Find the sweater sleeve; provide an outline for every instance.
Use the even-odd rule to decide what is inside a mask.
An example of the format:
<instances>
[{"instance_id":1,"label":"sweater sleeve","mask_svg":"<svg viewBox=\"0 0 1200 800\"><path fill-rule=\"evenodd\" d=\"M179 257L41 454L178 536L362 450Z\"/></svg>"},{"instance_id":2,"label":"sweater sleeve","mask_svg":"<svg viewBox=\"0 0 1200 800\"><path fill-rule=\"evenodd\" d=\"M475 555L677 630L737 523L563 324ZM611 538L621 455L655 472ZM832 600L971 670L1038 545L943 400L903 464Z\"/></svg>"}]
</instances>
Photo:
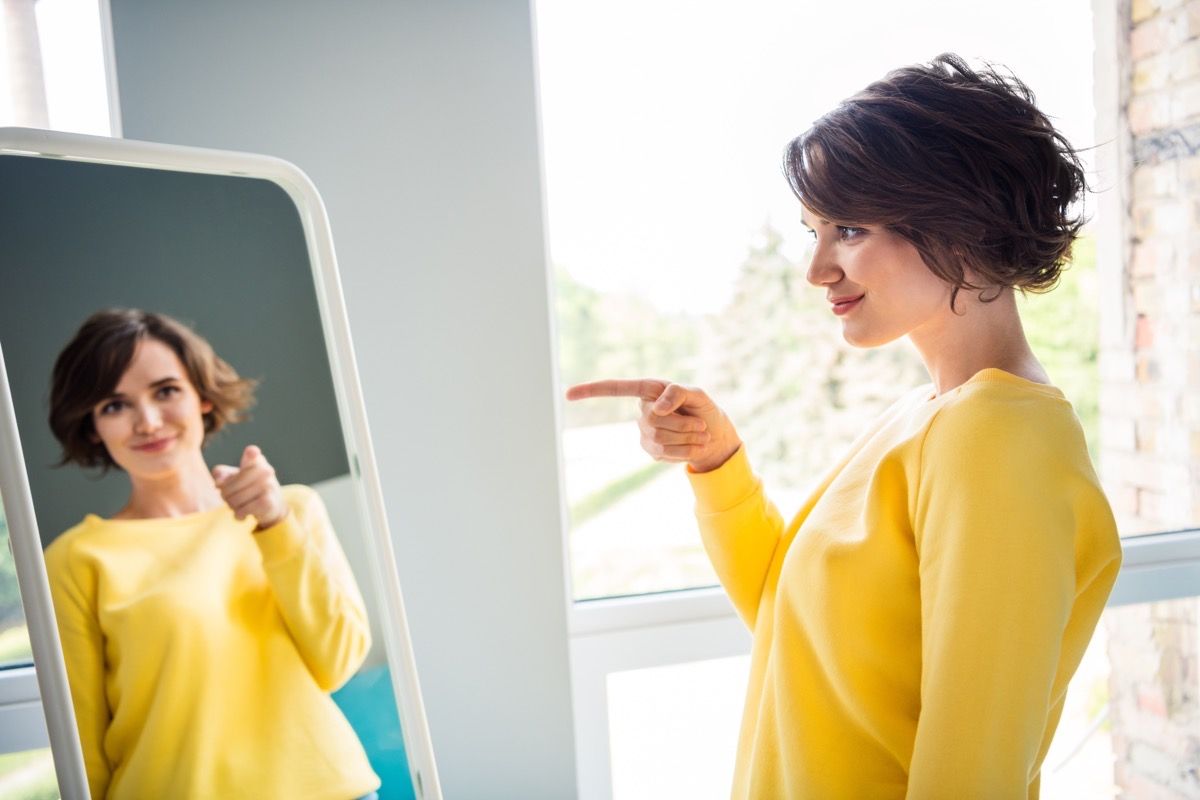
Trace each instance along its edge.
<instances>
[{"instance_id":1,"label":"sweater sleeve","mask_svg":"<svg viewBox=\"0 0 1200 800\"><path fill-rule=\"evenodd\" d=\"M308 487L290 486L284 489L291 511L281 522L254 535L262 556L265 570L286 625L306 665L320 687L326 691L334 691L346 682L361 665L372 644L365 605L343 551L339 545L327 512L318 494Z\"/></svg>"},{"instance_id":2,"label":"sweater sleeve","mask_svg":"<svg viewBox=\"0 0 1200 800\"><path fill-rule=\"evenodd\" d=\"M1119 566L1119 544L1106 500L1094 481L1081 431L1068 407L994 403L944 407L933 420L924 440L913 519L919 567L922 636L921 703L909 775L908 797L920 800L969 797L1026 798L1044 751L1044 732L1060 710L1061 693L1078 662L1059 665L1065 639L1091 636Z\"/></svg>"},{"instance_id":3,"label":"sweater sleeve","mask_svg":"<svg viewBox=\"0 0 1200 800\"><path fill-rule=\"evenodd\" d=\"M64 535L50 545L45 552L45 563L76 721L90 793L93 798L102 798L106 796L111 777L111 769L104 751L104 740L111 721L111 712L108 705L105 680L105 644L98 617L94 582L88 580L85 566L72 560L69 539Z\"/></svg>"},{"instance_id":4,"label":"sweater sleeve","mask_svg":"<svg viewBox=\"0 0 1200 800\"><path fill-rule=\"evenodd\" d=\"M720 580L744 623L753 631L768 571L784 528L784 522L776 507L766 498L761 481L752 472L744 447L740 447L723 466L709 472L698 473L686 468L696 499L695 510L705 548Z\"/></svg>"}]
</instances>

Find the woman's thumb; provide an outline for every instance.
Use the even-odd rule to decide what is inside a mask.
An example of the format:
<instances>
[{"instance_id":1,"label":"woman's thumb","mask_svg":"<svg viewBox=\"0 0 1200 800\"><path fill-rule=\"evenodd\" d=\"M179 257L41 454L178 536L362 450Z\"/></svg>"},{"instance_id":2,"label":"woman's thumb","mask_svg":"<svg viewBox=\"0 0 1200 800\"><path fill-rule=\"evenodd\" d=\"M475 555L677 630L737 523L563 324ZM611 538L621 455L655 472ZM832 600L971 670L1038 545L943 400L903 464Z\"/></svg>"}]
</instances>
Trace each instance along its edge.
<instances>
[{"instance_id":1,"label":"woman's thumb","mask_svg":"<svg viewBox=\"0 0 1200 800\"><path fill-rule=\"evenodd\" d=\"M661 416L665 416L670 414L683 405L687 398L688 394L687 390L683 387L677 384L670 384L662 393L655 403L652 409L655 413Z\"/></svg>"},{"instance_id":2,"label":"woman's thumb","mask_svg":"<svg viewBox=\"0 0 1200 800\"><path fill-rule=\"evenodd\" d=\"M256 445L248 445L244 450L241 460L240 465L243 468L247 467L261 456L261 449Z\"/></svg>"}]
</instances>

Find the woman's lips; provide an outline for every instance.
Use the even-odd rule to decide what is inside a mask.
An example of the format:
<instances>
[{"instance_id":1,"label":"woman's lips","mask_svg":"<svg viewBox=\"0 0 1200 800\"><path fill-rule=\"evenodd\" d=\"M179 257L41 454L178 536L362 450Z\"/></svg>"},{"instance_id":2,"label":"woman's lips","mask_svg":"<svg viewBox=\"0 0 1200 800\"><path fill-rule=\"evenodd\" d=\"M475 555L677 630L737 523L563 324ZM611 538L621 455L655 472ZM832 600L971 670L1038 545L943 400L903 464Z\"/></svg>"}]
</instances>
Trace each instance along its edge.
<instances>
[{"instance_id":1,"label":"woman's lips","mask_svg":"<svg viewBox=\"0 0 1200 800\"><path fill-rule=\"evenodd\" d=\"M145 444L133 446L133 449L143 452L160 452L168 447L175 439L175 437L169 437Z\"/></svg>"},{"instance_id":2,"label":"woman's lips","mask_svg":"<svg viewBox=\"0 0 1200 800\"><path fill-rule=\"evenodd\" d=\"M854 309L861 301L865 295L864 295L852 300L834 304L832 308L833 313L839 315L843 315Z\"/></svg>"}]
</instances>

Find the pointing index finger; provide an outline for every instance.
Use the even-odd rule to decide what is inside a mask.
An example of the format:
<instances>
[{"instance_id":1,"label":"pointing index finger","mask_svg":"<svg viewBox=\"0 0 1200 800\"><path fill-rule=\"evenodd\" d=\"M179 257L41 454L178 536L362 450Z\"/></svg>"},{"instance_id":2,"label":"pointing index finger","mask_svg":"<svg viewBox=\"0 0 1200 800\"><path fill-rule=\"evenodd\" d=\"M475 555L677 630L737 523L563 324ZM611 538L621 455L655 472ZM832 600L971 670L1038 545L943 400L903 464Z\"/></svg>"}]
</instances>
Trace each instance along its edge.
<instances>
[{"instance_id":1,"label":"pointing index finger","mask_svg":"<svg viewBox=\"0 0 1200 800\"><path fill-rule=\"evenodd\" d=\"M567 389L566 400L573 401L597 397L637 397L647 401L655 401L662 393L668 384L660 380L648 379L611 379L578 384Z\"/></svg>"}]
</instances>

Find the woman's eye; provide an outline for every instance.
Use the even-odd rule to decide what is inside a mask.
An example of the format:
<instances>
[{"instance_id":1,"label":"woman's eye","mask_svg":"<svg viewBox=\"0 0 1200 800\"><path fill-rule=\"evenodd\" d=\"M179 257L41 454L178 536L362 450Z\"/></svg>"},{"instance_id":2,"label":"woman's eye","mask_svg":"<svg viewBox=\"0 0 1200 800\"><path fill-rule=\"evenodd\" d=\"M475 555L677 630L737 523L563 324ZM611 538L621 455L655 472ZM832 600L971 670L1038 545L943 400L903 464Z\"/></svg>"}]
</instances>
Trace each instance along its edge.
<instances>
[{"instance_id":1,"label":"woman's eye","mask_svg":"<svg viewBox=\"0 0 1200 800\"><path fill-rule=\"evenodd\" d=\"M866 229L861 227L845 226L835 226L839 240L848 241L854 239L859 238L866 233ZM816 241L819 237L815 229L806 229L806 232L812 241Z\"/></svg>"},{"instance_id":2,"label":"woman's eye","mask_svg":"<svg viewBox=\"0 0 1200 800\"><path fill-rule=\"evenodd\" d=\"M99 413L103 415L114 413L120 410L124 405L123 401L111 401L102 406Z\"/></svg>"},{"instance_id":3,"label":"woman's eye","mask_svg":"<svg viewBox=\"0 0 1200 800\"><path fill-rule=\"evenodd\" d=\"M159 398L165 398L179 391L179 387L172 385L161 386L158 392Z\"/></svg>"}]
</instances>

